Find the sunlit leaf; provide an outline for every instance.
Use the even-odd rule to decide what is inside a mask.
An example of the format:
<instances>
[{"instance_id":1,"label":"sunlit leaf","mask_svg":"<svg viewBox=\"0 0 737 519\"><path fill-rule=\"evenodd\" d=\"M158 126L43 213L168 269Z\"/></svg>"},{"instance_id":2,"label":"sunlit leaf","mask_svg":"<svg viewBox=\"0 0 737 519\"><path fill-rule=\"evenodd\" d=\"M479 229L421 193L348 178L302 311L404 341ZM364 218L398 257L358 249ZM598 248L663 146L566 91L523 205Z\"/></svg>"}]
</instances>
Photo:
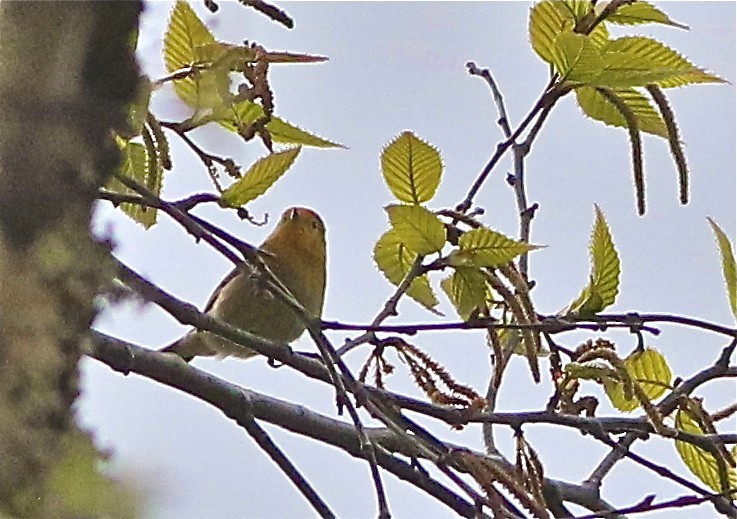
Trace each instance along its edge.
<instances>
[{"instance_id":1,"label":"sunlit leaf","mask_svg":"<svg viewBox=\"0 0 737 519\"><path fill-rule=\"evenodd\" d=\"M719 463L711 453L695 445L682 441L676 440L676 449L689 470L703 482L716 492L724 491L720 482L719 469ZM676 415L676 427L680 430L693 434L700 435L704 433L697 421L692 418L687 411L679 410ZM737 471L727 463L726 466L728 482L731 489L737 488Z\"/></svg>"},{"instance_id":2,"label":"sunlit leaf","mask_svg":"<svg viewBox=\"0 0 737 519\"><path fill-rule=\"evenodd\" d=\"M448 297L460 317L464 320L468 320L473 313L477 311L485 308L489 295L489 290L484 275L479 269L473 268L460 267L455 269L453 274L441 282L441 287Z\"/></svg>"},{"instance_id":3,"label":"sunlit leaf","mask_svg":"<svg viewBox=\"0 0 737 519\"><path fill-rule=\"evenodd\" d=\"M418 138L411 131L405 131L385 147L381 155L381 167L386 184L397 199L403 202L413 204L419 204L429 201L434 195L438 187L442 172L442 162L439 152L434 147Z\"/></svg>"},{"instance_id":4,"label":"sunlit leaf","mask_svg":"<svg viewBox=\"0 0 737 519\"><path fill-rule=\"evenodd\" d=\"M707 218L716 236L721 256L723 273L727 289L727 293L730 306L733 315L737 320L737 268L735 262L732 245L728 237L713 219Z\"/></svg>"},{"instance_id":5,"label":"sunlit leaf","mask_svg":"<svg viewBox=\"0 0 737 519\"><path fill-rule=\"evenodd\" d=\"M256 161L241 178L222 193L221 199L224 204L233 207L239 207L262 195L291 167L302 148L296 147L270 154Z\"/></svg>"},{"instance_id":6,"label":"sunlit leaf","mask_svg":"<svg viewBox=\"0 0 737 519\"><path fill-rule=\"evenodd\" d=\"M151 164L158 164L157 160L150 160L146 147L142 144L130 142L120 139L116 140L121 148L122 160L119 171L122 175L133 180L142 185L157 195L160 194L163 177L163 170L158 166L151 168ZM156 223L157 215L157 209L130 203L124 203L119 206L122 212L147 229ZM122 193L133 193L113 176L106 187L113 192Z\"/></svg>"},{"instance_id":7,"label":"sunlit leaf","mask_svg":"<svg viewBox=\"0 0 737 519\"><path fill-rule=\"evenodd\" d=\"M688 29L688 26L674 21L668 17L665 13L647 1L639 0L637 2L629 3L620 6L615 13L607 18L606 21L617 24L627 25L631 25L653 23L659 23L683 29Z\"/></svg>"},{"instance_id":8,"label":"sunlit leaf","mask_svg":"<svg viewBox=\"0 0 737 519\"><path fill-rule=\"evenodd\" d=\"M315 147L321 148L344 147L343 145L322 138L289 123L273 115L271 120L266 124L266 128L269 132L274 142L284 144ZM264 114L262 107L256 103L244 100L231 107L216 120L222 127L237 133L239 126L246 126L254 122Z\"/></svg>"},{"instance_id":9,"label":"sunlit leaf","mask_svg":"<svg viewBox=\"0 0 737 519\"><path fill-rule=\"evenodd\" d=\"M672 372L665 358L657 351L651 348L646 348L642 351L635 351L624 360L624 364L631 379L639 385L650 401L657 399L670 387L672 379ZM621 411L629 412L636 409L641 405L636 397L627 398L625 392L624 385L620 382L608 378L603 381L606 392L614 407Z\"/></svg>"},{"instance_id":10,"label":"sunlit leaf","mask_svg":"<svg viewBox=\"0 0 737 519\"><path fill-rule=\"evenodd\" d=\"M399 285L409 273L418 254L412 252L403 244L399 235L393 230L389 230L381 236L374 246L374 261L379 269L392 284ZM438 305L438 301L430 286L428 278L425 274L414 279L410 285L407 294L425 307L431 310Z\"/></svg>"},{"instance_id":11,"label":"sunlit leaf","mask_svg":"<svg viewBox=\"0 0 737 519\"><path fill-rule=\"evenodd\" d=\"M601 72L603 63L600 51L594 44L588 36L577 34L571 31L564 31L556 38L553 56L553 64L561 77L570 82L586 84L595 80Z\"/></svg>"},{"instance_id":12,"label":"sunlit leaf","mask_svg":"<svg viewBox=\"0 0 737 519\"><path fill-rule=\"evenodd\" d=\"M459 240L459 248L451 253L448 259L450 265L457 267L497 267L508 263L521 254L539 248L539 246L513 240L495 231L485 228L479 228L466 232Z\"/></svg>"},{"instance_id":13,"label":"sunlit leaf","mask_svg":"<svg viewBox=\"0 0 737 519\"><path fill-rule=\"evenodd\" d=\"M675 51L654 39L643 37L622 37L611 41L602 48L604 65L602 73L596 78L596 85L613 88L644 86L654 83L664 89L696 83L724 83L724 80L697 67Z\"/></svg>"},{"instance_id":14,"label":"sunlit leaf","mask_svg":"<svg viewBox=\"0 0 737 519\"><path fill-rule=\"evenodd\" d=\"M530 11L529 24L529 34L530 42L534 51L547 63L553 63L557 52L556 45L556 41L559 35L566 29L572 29L575 23L571 15L566 15L558 5L558 2L545 0L534 5Z\"/></svg>"},{"instance_id":15,"label":"sunlit leaf","mask_svg":"<svg viewBox=\"0 0 737 519\"><path fill-rule=\"evenodd\" d=\"M578 313L584 315L590 315L600 312L615 302L619 287L620 265L619 257L603 214L599 207L595 205L596 216L589 249L590 250L591 268L589 283L583 290L579 296L564 313Z\"/></svg>"},{"instance_id":16,"label":"sunlit leaf","mask_svg":"<svg viewBox=\"0 0 737 519\"><path fill-rule=\"evenodd\" d=\"M178 0L172 12L165 36L163 49L166 70L170 73L202 63L212 63L216 50L214 37L186 1ZM179 98L189 106L198 110L214 108L222 104L223 96L227 95L230 84L227 68L208 67L180 79L174 80L174 89Z\"/></svg>"},{"instance_id":17,"label":"sunlit leaf","mask_svg":"<svg viewBox=\"0 0 737 519\"><path fill-rule=\"evenodd\" d=\"M437 216L422 206L416 205L390 205L385 208L389 216L393 228L405 246L418 255L425 255L440 251L445 244L446 232L444 225Z\"/></svg>"},{"instance_id":18,"label":"sunlit leaf","mask_svg":"<svg viewBox=\"0 0 737 519\"><path fill-rule=\"evenodd\" d=\"M634 89L630 88L613 90L613 93L623 101L637 118L638 129L664 138L668 137L667 127L661 115L652 105L649 99ZM608 99L593 87L583 86L575 90L577 101L584 114L593 119L598 120L608 125L626 128L627 122L622 114Z\"/></svg>"}]
</instances>

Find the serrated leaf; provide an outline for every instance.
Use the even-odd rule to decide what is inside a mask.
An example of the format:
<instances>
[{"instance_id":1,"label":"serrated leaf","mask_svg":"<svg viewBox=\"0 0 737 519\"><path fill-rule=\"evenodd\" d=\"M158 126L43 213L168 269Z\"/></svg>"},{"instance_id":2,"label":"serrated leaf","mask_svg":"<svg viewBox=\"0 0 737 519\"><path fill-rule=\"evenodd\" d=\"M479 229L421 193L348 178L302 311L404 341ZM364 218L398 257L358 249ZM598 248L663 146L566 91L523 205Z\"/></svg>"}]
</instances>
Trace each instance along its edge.
<instances>
[{"instance_id":1,"label":"serrated leaf","mask_svg":"<svg viewBox=\"0 0 737 519\"><path fill-rule=\"evenodd\" d=\"M146 148L143 144L130 142L120 139L116 139L123 155L119 170L120 174L135 181L144 186L157 195L160 194L163 178L163 169L159 167L150 168L152 164L158 164L156 160L150 160ZM130 203L122 203L120 208L126 215L147 229L154 225L157 219L157 209ZM113 176L106 186L109 190L119 193L133 193Z\"/></svg>"},{"instance_id":2,"label":"serrated leaf","mask_svg":"<svg viewBox=\"0 0 737 519\"><path fill-rule=\"evenodd\" d=\"M726 283L728 299L733 316L737 319L737 268L733 251L732 245L728 237L713 219L707 218L716 236L721 256L723 275Z\"/></svg>"},{"instance_id":3,"label":"serrated leaf","mask_svg":"<svg viewBox=\"0 0 737 519\"><path fill-rule=\"evenodd\" d=\"M660 397L670 387L672 379L672 372L665 358L658 351L651 348L646 348L641 351L635 351L624 360L625 367L631 379L640 386L646 396L652 401ZM613 406L618 410L628 412L636 409L641 405L636 397L625 398L624 384L608 378L603 381L606 392Z\"/></svg>"},{"instance_id":4,"label":"serrated leaf","mask_svg":"<svg viewBox=\"0 0 737 519\"><path fill-rule=\"evenodd\" d=\"M632 25L652 23L659 23L683 29L688 29L688 26L674 21L668 17L665 13L650 3L643 0L638 0L637 2L626 4L619 7L615 13L607 18L606 22L624 25Z\"/></svg>"},{"instance_id":5,"label":"serrated leaf","mask_svg":"<svg viewBox=\"0 0 737 519\"><path fill-rule=\"evenodd\" d=\"M401 239L394 230L389 230L381 236L374 246L374 260L378 268L391 283L398 286L410 271L418 254L412 252L402 243ZM407 291L408 295L431 311L438 305L438 301L430 286L428 276L425 274L414 279Z\"/></svg>"},{"instance_id":6,"label":"serrated leaf","mask_svg":"<svg viewBox=\"0 0 737 519\"><path fill-rule=\"evenodd\" d=\"M579 296L564 313L578 313L584 315L590 315L598 313L615 302L619 287L620 261L604 216L598 205L594 205L596 216L589 249L590 250L591 268L588 284Z\"/></svg>"},{"instance_id":7,"label":"serrated leaf","mask_svg":"<svg viewBox=\"0 0 737 519\"><path fill-rule=\"evenodd\" d=\"M449 265L456 267L497 267L508 263L521 254L539 248L539 246L517 241L507 237L502 234L487 228L477 228L463 234L459 240L459 248L453 251L448 258Z\"/></svg>"},{"instance_id":8,"label":"serrated leaf","mask_svg":"<svg viewBox=\"0 0 737 519\"><path fill-rule=\"evenodd\" d=\"M322 138L289 123L273 115L271 119L265 126L275 143L322 148L344 148L345 146ZM230 131L237 132L240 125L245 126L254 122L264 114L262 107L256 103L245 100L234 105L223 114L222 118L216 119L219 124Z\"/></svg>"},{"instance_id":9,"label":"serrated leaf","mask_svg":"<svg viewBox=\"0 0 737 519\"><path fill-rule=\"evenodd\" d=\"M538 3L531 9L529 21L529 38L534 51L545 61L552 64L554 60L554 56L561 52L556 47L556 41L561 33L566 32L571 33L577 24L591 13L590 2L574 0L566 1L551 1L547 0ZM587 36L597 49L609 41L609 32L604 24L599 24Z\"/></svg>"},{"instance_id":10,"label":"serrated leaf","mask_svg":"<svg viewBox=\"0 0 737 519\"><path fill-rule=\"evenodd\" d=\"M489 291L485 277L479 269L459 267L455 269L454 273L450 276L441 281L441 287L453 305L458 314L463 320L467 320L476 312L485 308L487 303Z\"/></svg>"},{"instance_id":11,"label":"serrated leaf","mask_svg":"<svg viewBox=\"0 0 737 519\"><path fill-rule=\"evenodd\" d=\"M385 207L393 228L405 246L411 251L419 255L425 255L440 251L444 247L446 236L446 228L437 216L422 206L416 205L390 205Z\"/></svg>"},{"instance_id":12,"label":"serrated leaf","mask_svg":"<svg viewBox=\"0 0 737 519\"><path fill-rule=\"evenodd\" d=\"M695 445L685 442L676 440L676 449L689 470L703 482L716 492L723 492L719 474L719 466L718 462L712 454L705 450ZM680 430L693 434L699 435L703 435L704 433L697 421L692 418L686 411L680 410L676 413L676 427ZM737 471L727 463L727 476L730 488L733 489L737 488Z\"/></svg>"},{"instance_id":13,"label":"serrated leaf","mask_svg":"<svg viewBox=\"0 0 737 519\"><path fill-rule=\"evenodd\" d=\"M222 193L221 198L222 203L231 207L240 207L265 193L292 165L302 148L296 147L273 153L257 160L241 178Z\"/></svg>"},{"instance_id":14,"label":"serrated leaf","mask_svg":"<svg viewBox=\"0 0 737 519\"><path fill-rule=\"evenodd\" d=\"M602 48L602 56L604 63L603 70L596 80L596 85L611 88L644 86L654 83L664 89L696 83L724 83L724 80L697 67L675 51L658 41L650 38L629 36L611 40Z\"/></svg>"},{"instance_id":15,"label":"serrated leaf","mask_svg":"<svg viewBox=\"0 0 737 519\"><path fill-rule=\"evenodd\" d=\"M556 40L561 33L566 29L572 29L575 23L571 15L566 15L558 5L558 2L546 0L534 5L530 12L528 33L531 45L534 51L547 63L553 63L556 52Z\"/></svg>"},{"instance_id":16,"label":"serrated leaf","mask_svg":"<svg viewBox=\"0 0 737 519\"><path fill-rule=\"evenodd\" d=\"M553 64L561 77L570 82L586 84L595 80L601 72L603 63L600 51L589 38L591 37L569 31L563 31L556 37L553 55Z\"/></svg>"},{"instance_id":17,"label":"serrated leaf","mask_svg":"<svg viewBox=\"0 0 737 519\"><path fill-rule=\"evenodd\" d=\"M169 73L201 63L212 63L216 50L214 37L187 2L178 0L172 12L165 36L163 49L166 69ZM189 106L198 110L211 109L221 105L223 97L227 95L230 84L227 68L209 67L185 78L174 80L174 89L179 98Z\"/></svg>"},{"instance_id":18,"label":"serrated leaf","mask_svg":"<svg viewBox=\"0 0 737 519\"><path fill-rule=\"evenodd\" d=\"M434 196L440 182L442 171L442 162L439 152L434 147L417 137L411 131L405 131L385 147L381 155L381 165L384 178L387 185L396 198L402 202L413 204L419 204L427 202Z\"/></svg>"},{"instance_id":19,"label":"serrated leaf","mask_svg":"<svg viewBox=\"0 0 737 519\"><path fill-rule=\"evenodd\" d=\"M632 112L637 119L639 130L668 139L668 133L666 125L661 115L653 106L648 98L632 88L612 90L613 94L617 95ZM592 87L583 86L574 90L579 106L586 116L608 125L627 128L626 120L620 111L599 91Z\"/></svg>"}]
</instances>

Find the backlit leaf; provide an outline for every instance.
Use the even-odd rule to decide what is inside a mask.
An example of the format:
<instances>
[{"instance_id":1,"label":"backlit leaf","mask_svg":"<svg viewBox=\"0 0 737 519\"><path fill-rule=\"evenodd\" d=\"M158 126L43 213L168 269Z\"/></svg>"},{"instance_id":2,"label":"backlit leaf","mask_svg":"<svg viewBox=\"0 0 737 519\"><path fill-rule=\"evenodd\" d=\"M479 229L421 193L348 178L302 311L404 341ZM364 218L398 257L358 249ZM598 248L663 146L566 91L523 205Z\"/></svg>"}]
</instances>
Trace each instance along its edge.
<instances>
[{"instance_id":1,"label":"backlit leaf","mask_svg":"<svg viewBox=\"0 0 737 519\"><path fill-rule=\"evenodd\" d=\"M233 207L239 207L251 201L265 193L293 164L301 149L297 147L270 154L256 161L241 178L222 193L221 198L224 204Z\"/></svg>"},{"instance_id":2,"label":"backlit leaf","mask_svg":"<svg viewBox=\"0 0 737 519\"><path fill-rule=\"evenodd\" d=\"M464 320L468 320L473 313L479 310L483 310L486 306L489 295L489 290L484 276L480 270L475 268L460 267L455 269L453 274L441 282L441 287L455 308L459 316Z\"/></svg>"},{"instance_id":3,"label":"backlit leaf","mask_svg":"<svg viewBox=\"0 0 737 519\"><path fill-rule=\"evenodd\" d=\"M398 234L392 229L382 235L374 246L374 260L378 268L391 283L398 286L404 279L410 271L417 255L409 250L402 242ZM425 307L433 311L438 301L430 286L428 278L426 274L414 279L410 285L407 294Z\"/></svg>"},{"instance_id":4,"label":"backlit leaf","mask_svg":"<svg viewBox=\"0 0 737 519\"><path fill-rule=\"evenodd\" d=\"M165 34L163 47L166 70L170 73L202 63L213 63L216 51L214 37L186 1L178 0L175 5ZM222 104L223 96L227 94L230 83L227 68L208 67L180 79L174 80L174 89L179 98L189 106L198 110L214 108Z\"/></svg>"},{"instance_id":5,"label":"backlit leaf","mask_svg":"<svg viewBox=\"0 0 737 519\"><path fill-rule=\"evenodd\" d=\"M590 18L592 13L590 2L583 0L550 1L546 0L538 3L531 9L529 23L529 35L531 44L536 53L545 61L552 64L555 55L560 53L560 49L556 47L556 41L562 32L572 33L577 24L585 18ZM598 48L603 46L609 39L609 32L604 24L598 24L587 36L592 44Z\"/></svg>"},{"instance_id":6,"label":"backlit leaf","mask_svg":"<svg viewBox=\"0 0 737 519\"><path fill-rule=\"evenodd\" d=\"M269 132L274 142L285 144L323 148L344 147L343 145L322 138L289 123L273 115L271 120L266 124L266 128ZM240 125L245 126L254 122L264 114L262 107L256 103L244 100L229 108L222 117L215 120L222 126L230 131L237 132Z\"/></svg>"},{"instance_id":7,"label":"backlit leaf","mask_svg":"<svg viewBox=\"0 0 737 519\"><path fill-rule=\"evenodd\" d=\"M665 45L653 39L644 37L622 37L611 41L602 48L604 68L596 81L596 85L613 88L644 86L654 83L663 88L668 88L696 83L724 83L724 80L697 67L679 54Z\"/></svg>"},{"instance_id":8,"label":"backlit leaf","mask_svg":"<svg viewBox=\"0 0 737 519\"><path fill-rule=\"evenodd\" d=\"M442 162L439 152L434 147L418 138L411 131L405 131L384 148L381 155L381 163L382 171L386 184L397 199L403 202L413 204L419 204L429 201L434 195L438 187L442 172Z\"/></svg>"},{"instance_id":9,"label":"backlit leaf","mask_svg":"<svg viewBox=\"0 0 737 519\"><path fill-rule=\"evenodd\" d=\"M737 319L737 269L732 246L728 237L713 219L707 218L716 236L721 256L723 274L726 284L729 303L734 317Z\"/></svg>"},{"instance_id":10,"label":"backlit leaf","mask_svg":"<svg viewBox=\"0 0 737 519\"><path fill-rule=\"evenodd\" d=\"M122 139L116 139L122 151L122 160L119 170L122 175L133 180L142 185L157 195L160 194L163 177L163 171L155 157L151 161L144 144L129 142ZM157 209L130 203L122 203L119 208L129 217L146 228L150 228L156 223L157 215ZM107 186L109 190L119 193L128 193L133 194L133 192L119 182L116 178L112 177Z\"/></svg>"},{"instance_id":11,"label":"backlit leaf","mask_svg":"<svg viewBox=\"0 0 737 519\"><path fill-rule=\"evenodd\" d=\"M600 51L589 38L591 37L569 31L564 31L556 38L553 56L553 64L561 77L570 82L581 83L589 83L595 80L601 72L603 63Z\"/></svg>"},{"instance_id":12,"label":"backlit leaf","mask_svg":"<svg viewBox=\"0 0 737 519\"><path fill-rule=\"evenodd\" d=\"M459 248L451 253L448 259L450 265L457 267L497 267L508 263L521 254L539 248L539 246L513 240L493 230L484 228L479 228L466 232L459 240Z\"/></svg>"},{"instance_id":13,"label":"backlit leaf","mask_svg":"<svg viewBox=\"0 0 737 519\"><path fill-rule=\"evenodd\" d=\"M627 25L631 25L653 23L658 23L688 30L688 26L679 23L672 20L662 11L647 1L639 0L637 2L626 4L619 7L615 13L607 18L606 21L617 24Z\"/></svg>"},{"instance_id":14,"label":"backlit leaf","mask_svg":"<svg viewBox=\"0 0 737 519\"><path fill-rule=\"evenodd\" d=\"M620 270L620 262L619 257L603 214L599 207L595 205L596 216L589 249L590 250L591 268L588 284L579 296L564 313L578 313L584 315L590 315L598 313L614 303L618 293Z\"/></svg>"},{"instance_id":15,"label":"backlit leaf","mask_svg":"<svg viewBox=\"0 0 737 519\"><path fill-rule=\"evenodd\" d=\"M719 469L719 463L711 453L695 445L682 441L676 440L676 449L689 470L703 482L716 492L724 491L720 482ZM705 434L698 422L691 417L686 411L679 410L676 415L676 427L680 430L693 434L700 435ZM737 488L737 471L726 463L727 477L731 489Z\"/></svg>"},{"instance_id":16,"label":"backlit leaf","mask_svg":"<svg viewBox=\"0 0 737 519\"><path fill-rule=\"evenodd\" d=\"M631 379L639 385L650 401L657 399L670 387L672 379L672 373L666 360L659 352L651 348L646 348L642 351L635 351L624 360L625 367ZM640 407L640 402L636 397L626 398L623 383L608 378L603 381L606 392L614 407L621 411L629 412Z\"/></svg>"},{"instance_id":17,"label":"backlit leaf","mask_svg":"<svg viewBox=\"0 0 737 519\"><path fill-rule=\"evenodd\" d=\"M446 232L445 227L437 216L422 206L416 205L390 205L385 208L389 216L393 228L405 246L418 255L425 255L440 251L445 244Z\"/></svg>"},{"instance_id":18,"label":"backlit leaf","mask_svg":"<svg viewBox=\"0 0 737 519\"><path fill-rule=\"evenodd\" d=\"M664 138L668 137L667 128L661 115L653 106L648 98L632 88L611 91L623 101L637 118L638 129ZM628 124L621 112L603 95L593 87L583 86L575 90L577 101L584 114L593 119L598 120L608 125L626 128Z\"/></svg>"}]
</instances>

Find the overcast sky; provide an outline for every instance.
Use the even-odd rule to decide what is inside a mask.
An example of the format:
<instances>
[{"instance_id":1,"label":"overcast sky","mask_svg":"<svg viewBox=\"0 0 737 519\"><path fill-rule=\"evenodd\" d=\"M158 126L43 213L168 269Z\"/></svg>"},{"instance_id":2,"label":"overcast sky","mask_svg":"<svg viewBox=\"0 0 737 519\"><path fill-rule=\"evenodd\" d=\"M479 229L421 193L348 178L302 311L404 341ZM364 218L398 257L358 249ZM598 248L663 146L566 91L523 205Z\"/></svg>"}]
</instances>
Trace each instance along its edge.
<instances>
[{"instance_id":1,"label":"overcast sky","mask_svg":"<svg viewBox=\"0 0 737 519\"><path fill-rule=\"evenodd\" d=\"M371 247L388 226L383 206L393 200L380 175L379 156L382 146L406 128L440 148L445 165L442 184L430 208L455 207L501 140L496 111L484 81L467 75L464 64L470 60L491 69L502 90L513 127L525 116L547 81L548 68L530 49L527 36L528 2L280 2L297 23L291 32L235 2L220 2L221 11L213 16L197 1L194 6L218 39L237 43L247 39L271 49L321 54L331 58L324 64L271 67L278 116L349 147L346 151L305 149L280 184L247 207L254 214L270 213L272 223L285 207L302 204L320 212L328 227L329 271L325 318L367 324L393 290L371 262ZM556 106L527 161L528 198L541 205L532 227L532 242L549 246L531 254L531 274L538 284L533 295L539 312L555 312L566 306L588 281L588 238L596 202L606 214L622 263L620 295L612 311L669 312L697 316L725 324L732 324L714 239L705 217L713 217L735 239L735 90L731 85L696 85L667 92L677 116L691 171L691 203L685 208L678 203L677 176L664 140L644 137L648 208L646 217L636 217L627 134L582 117L571 95ZM89 359L83 364L83 393L78 407L81 423L94 430L100 447L112 449L115 472L134 475L148 492L147 519L313 517L312 509L245 433L218 411L178 392L137 376L124 377ZM117 256L159 286L201 307L231 264L202 243L198 244L165 216L147 232L105 204L97 212L97 226L114 230ZM647 26L636 31L664 41L700 66L735 82L735 4L731 2L659 2L659 7L692 30ZM375 518L376 504L367 464L300 437L266 427L340 517ZM332 390L286 369L273 370L262 360L204 360L194 365L233 382L335 416ZM571 430L536 425L525 429L551 477L580 483L607 451L596 442ZM483 392L489 376L488 352L481 332L423 334L411 339L443 364L461 381ZM100 330L155 349L181 336L187 329L156 307L127 305L104 312L96 325ZM666 355L676 376L688 377L715 359L725 341L720 337L664 326L662 335L647 341ZM616 505L632 504L654 490L663 498L687 493L623 461L604 485L603 494ZM514 237L518 224L513 193L504 180L509 160L498 167L475 201L486 209L485 224ZM523 360L514 360L501 391L498 410L543 410L551 389L548 382L534 387ZM212 189L200 161L172 135L174 166L165 181L163 197L169 200ZM164 74L160 45L171 3L147 3L138 47L143 69L155 79ZM448 509L387 474L388 498L395 517L452 517ZM221 129L195 131L194 136L204 148L248 164L266 152L257 142L246 145ZM196 213L251 242L258 244L273 227L254 228L223 209L201 208ZM655 439L634 449L693 481L669 442ZM403 301L396 323L457 319L447 300L440 304L446 318L435 317L411 301ZM164 121L187 117L185 108L167 88L154 97L153 112ZM460 434L441 424L427 422L433 432L448 440L481 449L480 429L472 426ZM734 385L720 382L699 389L711 411L734 401ZM389 389L419 396L400 363ZM712 517L710 507L663 513L648 517ZM613 334L623 355L636 345L633 336ZM561 343L574 348L588 334L561 335ZM347 357L354 368L360 365L368 350L357 350ZM497 433L506 454L512 454L509 430ZM336 345L350 335L331 333ZM303 336L296 348L314 348ZM604 401L599 413L613 413ZM592 384L585 391L601 395Z\"/></svg>"}]
</instances>

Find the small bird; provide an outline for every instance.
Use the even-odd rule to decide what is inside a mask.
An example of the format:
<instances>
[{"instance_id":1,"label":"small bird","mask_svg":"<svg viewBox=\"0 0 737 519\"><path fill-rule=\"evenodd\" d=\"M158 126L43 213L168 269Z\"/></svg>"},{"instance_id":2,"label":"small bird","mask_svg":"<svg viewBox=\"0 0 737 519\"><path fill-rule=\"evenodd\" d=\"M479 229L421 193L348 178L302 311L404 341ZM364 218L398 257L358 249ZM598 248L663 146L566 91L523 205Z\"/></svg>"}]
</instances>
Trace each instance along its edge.
<instances>
[{"instance_id":1,"label":"small bird","mask_svg":"<svg viewBox=\"0 0 737 519\"><path fill-rule=\"evenodd\" d=\"M309 312L318 317L322 316L326 279L326 244L324 223L318 214L309 208L293 207L284 211L276 227L261 245L263 261L280 281ZM214 291L205 309L205 313L244 330L272 341L289 343L297 339L307 327L295 312L270 292L256 270L245 270L236 268L225 277ZM164 348L162 352L173 352L189 362L194 356L209 356L250 358L257 353L208 332L193 330L181 339Z\"/></svg>"}]
</instances>

